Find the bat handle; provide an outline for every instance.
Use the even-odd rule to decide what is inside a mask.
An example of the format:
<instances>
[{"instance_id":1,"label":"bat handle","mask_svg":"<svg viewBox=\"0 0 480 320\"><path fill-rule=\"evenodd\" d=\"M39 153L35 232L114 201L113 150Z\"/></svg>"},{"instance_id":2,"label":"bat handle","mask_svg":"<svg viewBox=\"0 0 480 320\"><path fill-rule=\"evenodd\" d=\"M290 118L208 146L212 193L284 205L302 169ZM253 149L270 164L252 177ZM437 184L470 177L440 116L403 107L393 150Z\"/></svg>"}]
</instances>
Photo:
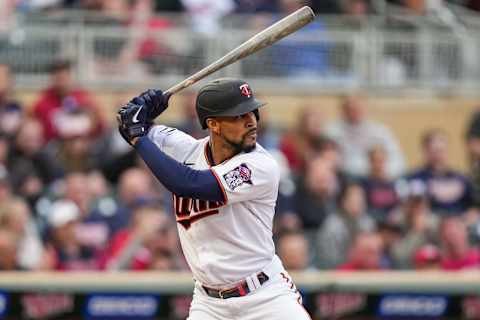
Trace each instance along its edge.
<instances>
[{"instance_id":1,"label":"bat handle","mask_svg":"<svg viewBox=\"0 0 480 320\"><path fill-rule=\"evenodd\" d=\"M172 87L168 89L164 92L164 95L169 94L170 96L177 93L186 88L189 87L198 81L200 79L196 79L191 77L186 79Z\"/></svg>"}]
</instances>

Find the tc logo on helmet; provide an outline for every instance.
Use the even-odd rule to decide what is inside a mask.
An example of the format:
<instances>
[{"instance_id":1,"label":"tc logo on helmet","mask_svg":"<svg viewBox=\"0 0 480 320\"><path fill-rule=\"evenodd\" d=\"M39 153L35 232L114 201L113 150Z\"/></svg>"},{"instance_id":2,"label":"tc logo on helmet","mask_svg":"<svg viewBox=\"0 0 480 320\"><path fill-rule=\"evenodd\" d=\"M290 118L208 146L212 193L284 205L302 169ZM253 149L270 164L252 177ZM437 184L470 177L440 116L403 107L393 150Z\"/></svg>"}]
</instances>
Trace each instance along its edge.
<instances>
[{"instance_id":1,"label":"tc logo on helmet","mask_svg":"<svg viewBox=\"0 0 480 320\"><path fill-rule=\"evenodd\" d=\"M248 97L249 99L252 95L252 91L249 86L248 84L244 84L239 87L241 91L241 93L242 95Z\"/></svg>"}]
</instances>

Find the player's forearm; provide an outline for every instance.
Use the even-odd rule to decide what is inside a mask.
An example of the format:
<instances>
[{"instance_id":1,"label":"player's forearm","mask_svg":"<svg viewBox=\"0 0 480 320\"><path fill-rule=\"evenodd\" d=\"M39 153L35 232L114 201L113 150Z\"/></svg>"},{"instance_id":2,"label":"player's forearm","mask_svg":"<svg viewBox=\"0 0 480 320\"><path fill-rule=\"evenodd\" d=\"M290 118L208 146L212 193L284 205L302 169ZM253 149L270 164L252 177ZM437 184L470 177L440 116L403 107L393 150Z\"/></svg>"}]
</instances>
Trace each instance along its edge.
<instances>
[{"instance_id":1,"label":"player's forearm","mask_svg":"<svg viewBox=\"0 0 480 320\"><path fill-rule=\"evenodd\" d=\"M213 173L209 170L195 170L178 162L164 153L147 137L140 137L134 144L135 148L157 179L170 191L179 196L210 201L225 201L223 193L221 188Z\"/></svg>"}]
</instances>

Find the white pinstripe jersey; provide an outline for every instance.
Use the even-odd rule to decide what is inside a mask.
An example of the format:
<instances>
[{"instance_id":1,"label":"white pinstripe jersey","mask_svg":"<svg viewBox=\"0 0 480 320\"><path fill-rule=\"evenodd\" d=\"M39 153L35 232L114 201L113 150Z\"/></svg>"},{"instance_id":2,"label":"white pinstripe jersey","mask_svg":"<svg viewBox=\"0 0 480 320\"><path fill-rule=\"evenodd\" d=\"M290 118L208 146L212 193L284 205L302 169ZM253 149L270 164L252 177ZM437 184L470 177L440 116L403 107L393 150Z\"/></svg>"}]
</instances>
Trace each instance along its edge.
<instances>
[{"instance_id":1,"label":"white pinstripe jersey","mask_svg":"<svg viewBox=\"0 0 480 320\"><path fill-rule=\"evenodd\" d=\"M174 195L174 204L180 240L184 254L196 280L210 287L223 287L239 281L260 270L273 260L275 252L272 236L272 227L279 180L279 170L276 162L265 149L258 144L252 152L239 154L217 166L210 166L206 151L208 147L209 137L198 140L178 130L160 125L152 128L148 136L161 150L178 161L198 170L211 169L222 187L226 201L222 202L210 202L178 197Z\"/></svg>"}]
</instances>

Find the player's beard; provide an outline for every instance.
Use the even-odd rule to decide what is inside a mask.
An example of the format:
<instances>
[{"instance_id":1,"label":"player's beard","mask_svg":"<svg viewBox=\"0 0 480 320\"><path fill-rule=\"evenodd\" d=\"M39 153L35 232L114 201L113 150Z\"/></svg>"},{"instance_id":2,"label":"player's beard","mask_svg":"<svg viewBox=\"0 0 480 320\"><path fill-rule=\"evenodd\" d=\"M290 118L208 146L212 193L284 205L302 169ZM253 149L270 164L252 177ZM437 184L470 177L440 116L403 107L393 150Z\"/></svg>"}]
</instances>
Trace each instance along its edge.
<instances>
[{"instance_id":1,"label":"player's beard","mask_svg":"<svg viewBox=\"0 0 480 320\"><path fill-rule=\"evenodd\" d=\"M231 146L235 153L236 154L242 152L248 153L252 151L256 148L256 142L253 143L249 145L246 144L246 140L248 136L253 130L251 130L244 134L241 139L240 142L235 142L225 137L224 138L227 143Z\"/></svg>"}]
</instances>

